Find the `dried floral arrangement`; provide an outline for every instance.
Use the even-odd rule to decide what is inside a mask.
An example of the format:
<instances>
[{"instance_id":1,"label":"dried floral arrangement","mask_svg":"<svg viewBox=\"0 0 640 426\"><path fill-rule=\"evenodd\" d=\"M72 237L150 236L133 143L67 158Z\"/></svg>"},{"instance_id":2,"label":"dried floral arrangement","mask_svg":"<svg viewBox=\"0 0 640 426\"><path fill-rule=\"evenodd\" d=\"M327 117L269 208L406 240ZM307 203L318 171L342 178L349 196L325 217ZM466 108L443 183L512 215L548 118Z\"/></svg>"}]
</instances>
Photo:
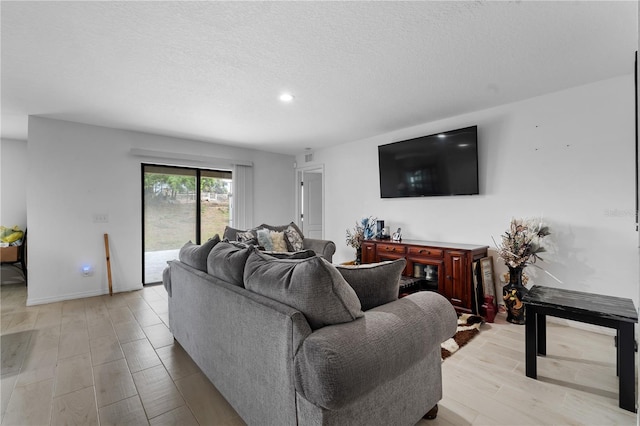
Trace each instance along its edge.
<instances>
[{"instance_id":1,"label":"dried floral arrangement","mask_svg":"<svg viewBox=\"0 0 640 426\"><path fill-rule=\"evenodd\" d=\"M356 249L360 248L363 240L371 239L375 236L376 228L376 217L364 217L358 222L356 222L356 226L352 230L346 229L346 241L347 245L352 247Z\"/></svg>"},{"instance_id":2,"label":"dried floral arrangement","mask_svg":"<svg viewBox=\"0 0 640 426\"><path fill-rule=\"evenodd\" d=\"M550 234L549 227L543 223L541 219L514 219L511 220L509 229L502 236L502 241L500 245L496 244L499 257L502 258L507 266L513 268L523 268L530 264L542 259L538 254L546 251L542 240Z\"/></svg>"}]
</instances>

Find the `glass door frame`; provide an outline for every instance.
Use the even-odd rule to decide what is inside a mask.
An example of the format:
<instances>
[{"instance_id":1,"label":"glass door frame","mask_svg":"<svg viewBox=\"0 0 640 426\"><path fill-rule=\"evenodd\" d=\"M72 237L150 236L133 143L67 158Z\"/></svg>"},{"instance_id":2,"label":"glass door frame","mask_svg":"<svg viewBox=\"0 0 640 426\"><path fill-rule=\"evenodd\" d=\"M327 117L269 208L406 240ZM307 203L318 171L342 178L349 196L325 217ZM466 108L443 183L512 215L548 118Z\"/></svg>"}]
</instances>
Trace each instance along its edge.
<instances>
[{"instance_id":1,"label":"glass door frame","mask_svg":"<svg viewBox=\"0 0 640 426\"><path fill-rule=\"evenodd\" d=\"M141 221L142 239L141 243L142 247L142 282L143 286L150 285L156 285L161 282L145 282L145 231L145 168L150 167L155 167L195 172L195 176L196 180L195 185L195 207L196 211L195 218L195 244L201 244L202 230L202 212L201 191L202 175L211 172L225 172L232 173L231 171L220 169L207 169L194 167L169 165L150 163L141 163Z\"/></svg>"}]
</instances>

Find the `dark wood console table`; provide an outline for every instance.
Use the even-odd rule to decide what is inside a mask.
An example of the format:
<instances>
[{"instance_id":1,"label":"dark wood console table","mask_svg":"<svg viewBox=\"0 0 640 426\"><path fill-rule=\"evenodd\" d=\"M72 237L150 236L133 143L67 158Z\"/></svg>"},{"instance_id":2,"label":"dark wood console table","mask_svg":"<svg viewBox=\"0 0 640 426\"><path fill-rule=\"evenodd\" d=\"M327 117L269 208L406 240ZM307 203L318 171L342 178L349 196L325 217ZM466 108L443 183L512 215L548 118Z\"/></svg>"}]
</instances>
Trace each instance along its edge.
<instances>
[{"instance_id":1,"label":"dark wood console table","mask_svg":"<svg viewBox=\"0 0 640 426\"><path fill-rule=\"evenodd\" d=\"M362 246L362 263L372 263L401 258L406 258L407 264L403 275L409 277L420 278L427 289L437 291L448 299L457 311L467 313L476 313L473 279L473 262L487 256L488 246L413 240L394 241L373 239L363 241Z\"/></svg>"},{"instance_id":2,"label":"dark wood console table","mask_svg":"<svg viewBox=\"0 0 640 426\"><path fill-rule=\"evenodd\" d=\"M634 324L638 322L638 315L632 300L627 298L622 298L540 286L533 286L529 293L522 298L525 305L526 319L525 331L526 337L526 376L532 378L537 379L537 355L546 355L546 315L617 329L617 371L619 378L619 406L625 410L636 412L635 383L635 348Z\"/></svg>"}]
</instances>

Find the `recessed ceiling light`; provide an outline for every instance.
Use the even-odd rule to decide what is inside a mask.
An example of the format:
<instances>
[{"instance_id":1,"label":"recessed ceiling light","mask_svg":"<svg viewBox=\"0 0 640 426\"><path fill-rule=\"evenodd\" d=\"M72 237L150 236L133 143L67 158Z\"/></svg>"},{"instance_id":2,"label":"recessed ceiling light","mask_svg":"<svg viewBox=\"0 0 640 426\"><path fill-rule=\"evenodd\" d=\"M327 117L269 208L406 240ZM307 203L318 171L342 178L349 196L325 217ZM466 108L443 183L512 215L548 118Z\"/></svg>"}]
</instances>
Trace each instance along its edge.
<instances>
[{"instance_id":1,"label":"recessed ceiling light","mask_svg":"<svg viewBox=\"0 0 640 426\"><path fill-rule=\"evenodd\" d=\"M280 95L279 99L283 102L291 102L294 98L294 96L292 94L288 93L284 93Z\"/></svg>"},{"instance_id":2,"label":"recessed ceiling light","mask_svg":"<svg viewBox=\"0 0 640 426\"><path fill-rule=\"evenodd\" d=\"M446 138L446 135L444 134L438 134L437 137L440 138Z\"/></svg>"}]
</instances>

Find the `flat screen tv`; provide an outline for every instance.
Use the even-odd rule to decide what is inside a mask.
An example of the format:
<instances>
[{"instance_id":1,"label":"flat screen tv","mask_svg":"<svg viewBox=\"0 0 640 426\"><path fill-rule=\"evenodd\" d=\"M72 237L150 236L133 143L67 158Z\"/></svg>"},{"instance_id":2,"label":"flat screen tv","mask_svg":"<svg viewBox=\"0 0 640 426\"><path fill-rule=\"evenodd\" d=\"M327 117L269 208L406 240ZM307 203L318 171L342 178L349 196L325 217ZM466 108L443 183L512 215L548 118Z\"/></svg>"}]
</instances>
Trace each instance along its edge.
<instances>
[{"instance_id":1,"label":"flat screen tv","mask_svg":"<svg viewBox=\"0 0 640 426\"><path fill-rule=\"evenodd\" d=\"M477 125L464 128L378 146L379 161L380 193L382 198L416 197L462 195L472 195L479 194L478 176Z\"/></svg>"}]
</instances>

